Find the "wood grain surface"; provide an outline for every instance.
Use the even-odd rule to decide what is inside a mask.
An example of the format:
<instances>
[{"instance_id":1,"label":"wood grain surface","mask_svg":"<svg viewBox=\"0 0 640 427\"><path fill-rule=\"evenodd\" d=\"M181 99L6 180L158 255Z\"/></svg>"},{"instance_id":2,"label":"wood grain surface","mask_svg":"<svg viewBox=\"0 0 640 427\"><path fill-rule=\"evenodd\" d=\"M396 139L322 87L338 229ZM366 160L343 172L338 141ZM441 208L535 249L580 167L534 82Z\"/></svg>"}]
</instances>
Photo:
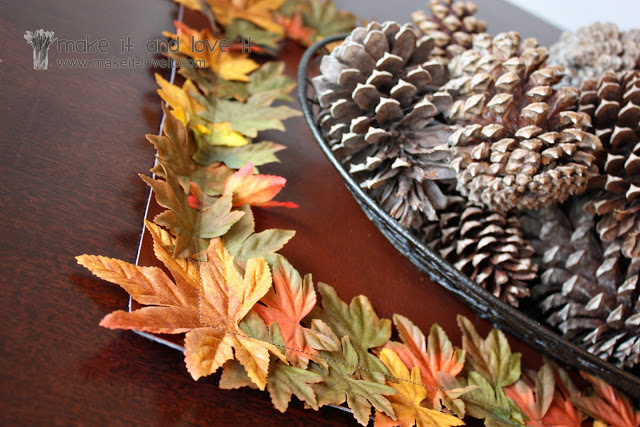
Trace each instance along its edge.
<instances>
[{"instance_id":1,"label":"wood grain surface","mask_svg":"<svg viewBox=\"0 0 640 427\"><path fill-rule=\"evenodd\" d=\"M66 39L108 39L112 50L104 57L120 56L120 36L130 36L135 46L130 55L152 58L143 45L171 28L178 8L169 0L127 0L73 2L32 0L19 2L2 0L0 4L0 233L3 243L0 249L0 423L6 425L354 425L351 415L329 408L317 412L305 410L296 402L285 415L273 410L267 393L249 390L225 391L217 388L217 376L194 382L186 371L181 353L128 332L110 331L97 326L102 316L114 310L126 308L128 297L120 288L95 278L75 262L74 256L89 252L134 262L149 189L136 175L152 167L154 150L143 135L157 132L161 112L151 69L59 69L54 61L64 55L50 50L49 71L33 71L31 47L22 39L26 30L47 29ZM428 280L386 241L375 227L369 222L316 146L301 117L287 121L287 133L265 132L262 137L287 145L280 164L262 168L263 172L280 174L290 181L279 199L296 201L300 209L256 209L257 226L296 229L297 235L283 252L302 273L312 272L315 280L332 284L344 299L366 293L382 317L397 312L412 318L425 330L433 322L441 323L453 340L459 339L454 317L459 313L467 314L485 333L489 326L447 292ZM481 2L483 18L489 20L492 33L521 26L551 42L560 32L520 12L506 20L501 0ZM289 43L282 49L292 77L303 49ZM398 15L400 8L390 2L376 2L375 13L384 20L386 11ZM528 364L536 366L540 359L524 344L513 342ZM400 2L406 16L421 4ZM94 58L102 55L76 54L63 57ZM363 6L354 1L354 10Z\"/></svg>"}]
</instances>

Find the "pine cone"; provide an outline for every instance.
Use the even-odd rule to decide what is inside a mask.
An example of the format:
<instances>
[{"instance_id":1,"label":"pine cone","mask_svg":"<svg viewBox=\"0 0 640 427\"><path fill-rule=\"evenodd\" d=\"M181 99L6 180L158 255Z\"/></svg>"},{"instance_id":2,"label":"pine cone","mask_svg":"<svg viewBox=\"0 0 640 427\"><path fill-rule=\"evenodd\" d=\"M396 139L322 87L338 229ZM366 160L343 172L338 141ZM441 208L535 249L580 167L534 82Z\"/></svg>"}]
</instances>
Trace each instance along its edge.
<instances>
[{"instance_id":1,"label":"pine cone","mask_svg":"<svg viewBox=\"0 0 640 427\"><path fill-rule=\"evenodd\" d=\"M517 307L520 299L529 296L529 286L537 276L537 268L531 258L534 252L533 248L523 237L518 216L512 212L505 214L491 211L464 201L455 204L442 215L439 223L430 224L423 230L427 245L440 253L442 257L477 283L499 298Z\"/></svg>"},{"instance_id":2,"label":"pine cone","mask_svg":"<svg viewBox=\"0 0 640 427\"><path fill-rule=\"evenodd\" d=\"M523 215L522 226L525 235L535 249L536 254L534 260L539 266L540 283L532 288L532 295L545 315L547 323L559 329L565 337L594 354L621 366L630 367L638 363L640 352L640 304L638 300L638 274L640 266L640 258L629 260L620 255L620 246L618 242L608 244L603 251L595 230L592 217L584 212L584 205L589 201L584 197L569 204L570 216L565 215L559 205Z\"/></svg>"},{"instance_id":3,"label":"pine cone","mask_svg":"<svg viewBox=\"0 0 640 427\"><path fill-rule=\"evenodd\" d=\"M615 24L597 22L588 26L581 27L574 33L567 32L563 33L559 41L550 48L549 63L564 66L567 70L567 76L563 83L576 87L580 87L585 79L596 78L606 70L620 71L636 68L640 59L640 30L621 32Z\"/></svg>"},{"instance_id":4,"label":"pine cone","mask_svg":"<svg viewBox=\"0 0 640 427\"><path fill-rule=\"evenodd\" d=\"M458 190L471 201L482 204L495 211L505 212L511 209L536 209L566 200L569 195L585 192L588 179L597 172L594 154L602 146L598 138L585 131L592 126L587 114L573 111L577 108L578 90L571 88L552 89L562 76L562 68L546 65L547 49L538 47L536 39L528 39L520 43L520 37L516 32L498 34L493 40L485 34L474 36L474 48L453 59L449 65L452 79L444 86L457 98L450 111L450 120L467 125L454 133L449 140L456 158L451 163L457 172Z\"/></svg>"},{"instance_id":5,"label":"pine cone","mask_svg":"<svg viewBox=\"0 0 640 427\"><path fill-rule=\"evenodd\" d=\"M418 229L426 219L437 220L437 210L445 208L448 202L438 183L454 182L456 173L448 166L450 154L446 142L452 131L439 118L451 104L450 94L437 90L447 79L446 68L431 58L433 40L427 37L418 38L412 26L388 22L381 24L373 22L366 28L357 28L329 55L323 57L320 65L321 75L313 79L321 109L319 121L325 135L337 156L349 166L349 170L378 203L405 227Z\"/></svg>"},{"instance_id":6,"label":"pine cone","mask_svg":"<svg viewBox=\"0 0 640 427\"><path fill-rule=\"evenodd\" d=\"M477 5L472 2L454 2L450 0L430 0L428 4L430 14L422 10L418 10L412 13L411 17L414 24L419 30L423 34L433 38L436 46L432 54L439 58L444 63L448 63L449 59L472 47L472 38L474 34L486 32L487 22L479 20L473 16L477 10Z\"/></svg>"},{"instance_id":7,"label":"pine cone","mask_svg":"<svg viewBox=\"0 0 640 427\"><path fill-rule=\"evenodd\" d=\"M580 110L590 114L596 131L602 142L604 149L597 162L601 175L591 180L590 187L600 190L586 207L589 213L601 216L596 227L602 241L611 242L619 238L622 239L622 253L629 258L640 257L640 241L638 237L640 228L640 72L634 70L618 73L606 72L597 80L586 80L583 85L580 100Z\"/></svg>"}]
</instances>

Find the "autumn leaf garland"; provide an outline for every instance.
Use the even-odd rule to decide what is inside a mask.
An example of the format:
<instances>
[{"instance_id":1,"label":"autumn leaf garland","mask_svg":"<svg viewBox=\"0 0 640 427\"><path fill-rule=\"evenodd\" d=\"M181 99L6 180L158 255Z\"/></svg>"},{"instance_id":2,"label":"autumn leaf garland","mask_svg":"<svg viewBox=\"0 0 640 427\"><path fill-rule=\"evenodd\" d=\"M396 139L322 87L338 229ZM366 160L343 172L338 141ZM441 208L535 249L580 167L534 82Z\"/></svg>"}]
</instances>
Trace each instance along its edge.
<instances>
[{"instance_id":1,"label":"autumn leaf garland","mask_svg":"<svg viewBox=\"0 0 640 427\"><path fill-rule=\"evenodd\" d=\"M140 176L153 189L158 204L166 210L145 224L153 239L154 255L165 268L137 266L105 257L81 255L77 261L99 277L123 287L142 307L129 312L118 310L106 316L100 325L113 329L134 329L151 333L184 334L186 368L195 380L221 370L220 388L252 387L267 390L276 409L285 412L294 396L314 410L329 404L348 405L357 421L366 426L372 417L375 426L461 426L464 415L484 419L487 426L518 425L580 425L587 416L612 425L638 426L640 415L626 398L610 386L587 375L593 391L581 394L560 368L546 363L539 372L521 375L520 356L512 353L504 334L495 329L482 339L468 319L458 318L463 335L462 348L455 347L442 328L433 324L427 336L410 320L396 313L390 321L379 317L367 297L358 295L348 305L329 284L314 284L310 275L302 276L278 251L294 236L294 231L273 229L256 232L251 206L272 207L296 207L294 203L273 200L287 181L281 177L259 174L258 167L278 160L275 154L285 147L269 141L254 141L264 129L284 130L283 121L300 113L287 106L272 106L276 100L286 100L294 84L285 74L283 63L269 62L259 65L243 53L201 57L186 49L172 55L205 59L208 68L180 69L186 80L180 87L158 76L159 94L166 103L163 135L148 135L157 152L157 163L152 170L156 177ZM215 34L176 23L177 33L168 37L195 37L206 40L243 33L253 34L272 49L283 35L307 43L354 25L352 15L337 11L330 1L304 0L248 0L223 2L179 0L192 9L201 10L211 21Z\"/></svg>"}]
</instances>

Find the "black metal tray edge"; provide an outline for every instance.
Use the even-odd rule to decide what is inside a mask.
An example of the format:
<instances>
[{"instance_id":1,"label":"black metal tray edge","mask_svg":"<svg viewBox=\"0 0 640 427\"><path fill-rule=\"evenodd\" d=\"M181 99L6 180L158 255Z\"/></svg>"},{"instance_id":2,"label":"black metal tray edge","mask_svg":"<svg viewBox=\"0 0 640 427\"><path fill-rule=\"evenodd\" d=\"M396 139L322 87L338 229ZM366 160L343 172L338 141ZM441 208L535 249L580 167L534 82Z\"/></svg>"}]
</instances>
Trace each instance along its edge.
<instances>
[{"instance_id":1,"label":"black metal tray edge","mask_svg":"<svg viewBox=\"0 0 640 427\"><path fill-rule=\"evenodd\" d=\"M297 77L297 93L304 117L317 143L329 161L341 176L345 184L367 216L397 249L432 280L456 295L459 299L469 306L482 318L553 359L567 365L598 376L633 397L640 400L640 378L585 351L542 324L492 295L416 239L413 235L379 207L359 186L333 154L320 129L315 122L308 96L309 87L313 90L308 75L308 69L314 55L324 49L327 44L344 39L348 34L343 34L324 39L312 45L305 51L299 65Z\"/></svg>"}]
</instances>

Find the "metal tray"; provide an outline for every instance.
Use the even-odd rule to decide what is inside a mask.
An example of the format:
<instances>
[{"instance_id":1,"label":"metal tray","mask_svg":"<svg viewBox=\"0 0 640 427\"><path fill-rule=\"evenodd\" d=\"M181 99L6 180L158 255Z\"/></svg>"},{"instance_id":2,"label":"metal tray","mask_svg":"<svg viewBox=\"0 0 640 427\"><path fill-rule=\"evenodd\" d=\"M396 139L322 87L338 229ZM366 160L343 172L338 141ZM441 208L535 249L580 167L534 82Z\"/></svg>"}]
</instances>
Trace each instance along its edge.
<instances>
[{"instance_id":1,"label":"metal tray","mask_svg":"<svg viewBox=\"0 0 640 427\"><path fill-rule=\"evenodd\" d=\"M330 43L345 39L346 34L318 41L304 53L298 68L298 96L305 119L319 146L329 161L341 176L346 186L367 216L393 245L399 251L432 280L447 289L472 308L478 315L544 354L566 365L598 376L636 399L640 399L640 378L583 350L527 314L498 299L473 281L424 245L419 240L384 211L363 191L332 152L316 120L319 112L319 107L310 77L318 73L317 66L320 56L328 53L326 46Z\"/></svg>"}]
</instances>

